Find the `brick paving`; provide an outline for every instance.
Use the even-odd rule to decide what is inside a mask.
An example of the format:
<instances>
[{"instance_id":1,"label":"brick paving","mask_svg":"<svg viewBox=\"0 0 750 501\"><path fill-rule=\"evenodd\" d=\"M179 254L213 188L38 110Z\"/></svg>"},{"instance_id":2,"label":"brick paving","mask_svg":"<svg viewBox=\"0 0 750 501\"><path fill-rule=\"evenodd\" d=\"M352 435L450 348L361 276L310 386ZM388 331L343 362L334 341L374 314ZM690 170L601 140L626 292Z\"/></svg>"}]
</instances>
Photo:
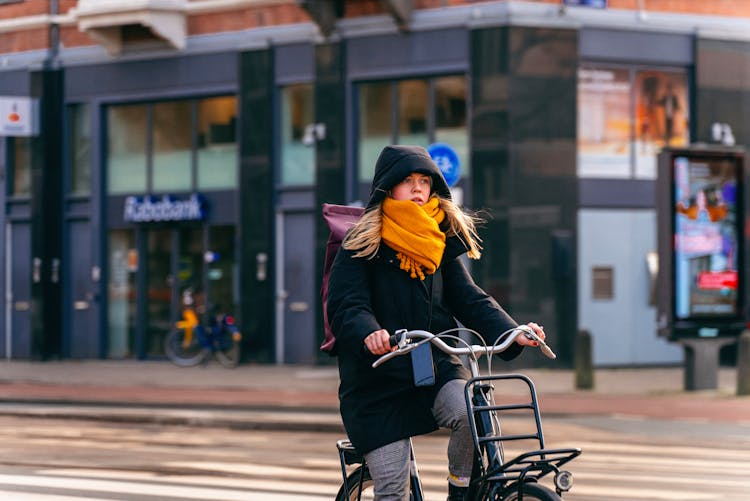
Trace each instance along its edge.
<instances>
[{"instance_id":1,"label":"brick paving","mask_svg":"<svg viewBox=\"0 0 750 501\"><path fill-rule=\"evenodd\" d=\"M336 415L338 403L336 392L338 377L334 366L315 366L242 365L234 369L226 369L214 364L190 368L177 368L166 362L101 361L23 362L0 361L0 407L23 404L68 404L70 409L94 406L131 407L149 407L152 414L159 409L196 408L207 410L261 411L322 413ZM682 387L682 368L616 369L596 370L594 390L575 390L573 371L532 369L524 372L535 382L543 415L602 415L673 420L692 420L750 424L750 397L735 397L736 373L735 369L720 369L718 389L687 393ZM498 400L526 399L523 389L507 386L499 382L495 384Z\"/></svg>"}]
</instances>

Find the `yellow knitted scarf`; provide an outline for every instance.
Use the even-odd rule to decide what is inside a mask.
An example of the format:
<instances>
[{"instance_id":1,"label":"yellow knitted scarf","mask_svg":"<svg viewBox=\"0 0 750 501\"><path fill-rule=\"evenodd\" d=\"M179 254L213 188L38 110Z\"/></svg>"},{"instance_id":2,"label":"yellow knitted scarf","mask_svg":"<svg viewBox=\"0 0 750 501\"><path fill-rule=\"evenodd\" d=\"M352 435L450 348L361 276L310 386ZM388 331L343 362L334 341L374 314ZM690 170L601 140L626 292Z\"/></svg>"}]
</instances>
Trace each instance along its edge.
<instances>
[{"instance_id":1,"label":"yellow knitted scarf","mask_svg":"<svg viewBox=\"0 0 750 501\"><path fill-rule=\"evenodd\" d=\"M411 278L418 278L423 281L426 273L430 274L434 273L440 264L445 246L446 235L440 230L439 225L445 217L445 213L439 206L439 201L437 197L431 198L428 202L421 206L410 200L396 200L386 196L383 203L382 239L386 244L397 252L397 256L400 261L400 268L410 274Z\"/></svg>"}]
</instances>

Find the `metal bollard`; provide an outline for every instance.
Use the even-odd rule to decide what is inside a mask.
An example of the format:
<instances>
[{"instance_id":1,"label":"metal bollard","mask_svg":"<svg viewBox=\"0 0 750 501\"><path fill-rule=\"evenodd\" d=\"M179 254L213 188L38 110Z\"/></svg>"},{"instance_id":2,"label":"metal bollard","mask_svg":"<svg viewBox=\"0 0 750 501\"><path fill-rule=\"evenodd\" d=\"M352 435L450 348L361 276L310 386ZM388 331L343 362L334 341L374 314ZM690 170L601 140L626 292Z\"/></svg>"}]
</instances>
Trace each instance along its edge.
<instances>
[{"instance_id":1,"label":"metal bollard","mask_svg":"<svg viewBox=\"0 0 750 501\"><path fill-rule=\"evenodd\" d=\"M738 341L737 354L737 395L739 396L750 395L750 330L744 330L740 336Z\"/></svg>"},{"instance_id":2,"label":"metal bollard","mask_svg":"<svg viewBox=\"0 0 750 501\"><path fill-rule=\"evenodd\" d=\"M592 358L592 342L591 335L588 330L583 329L578 332L576 337L574 362L575 368L575 385L576 389L586 390L590 390L594 388L594 374Z\"/></svg>"}]
</instances>

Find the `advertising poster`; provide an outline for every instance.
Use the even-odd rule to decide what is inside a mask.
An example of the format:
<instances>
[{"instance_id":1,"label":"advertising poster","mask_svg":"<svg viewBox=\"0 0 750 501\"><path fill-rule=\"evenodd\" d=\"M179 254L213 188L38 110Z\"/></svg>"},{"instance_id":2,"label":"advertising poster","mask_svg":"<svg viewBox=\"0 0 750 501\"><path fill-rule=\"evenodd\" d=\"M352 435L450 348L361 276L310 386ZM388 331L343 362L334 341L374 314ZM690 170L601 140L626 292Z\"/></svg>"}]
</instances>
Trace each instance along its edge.
<instances>
[{"instance_id":1,"label":"advertising poster","mask_svg":"<svg viewBox=\"0 0 750 501\"><path fill-rule=\"evenodd\" d=\"M733 161L721 159L695 159L679 156L674 158L674 218L675 309L675 317L679 319L732 317L739 315L738 306L739 277L738 268L740 250L738 224L739 165Z\"/></svg>"},{"instance_id":2,"label":"advertising poster","mask_svg":"<svg viewBox=\"0 0 750 501\"><path fill-rule=\"evenodd\" d=\"M631 85L629 71L625 69L611 68L580 68L578 74L578 175L584 177L627 178L631 176L630 154L631 146L631 131L632 127L630 99Z\"/></svg>"},{"instance_id":3,"label":"advertising poster","mask_svg":"<svg viewBox=\"0 0 750 501\"><path fill-rule=\"evenodd\" d=\"M681 147L689 144L689 125L687 79L685 74L645 70L636 72L634 85L636 97L635 122L635 175L639 178L656 178L656 155L664 146Z\"/></svg>"}]
</instances>

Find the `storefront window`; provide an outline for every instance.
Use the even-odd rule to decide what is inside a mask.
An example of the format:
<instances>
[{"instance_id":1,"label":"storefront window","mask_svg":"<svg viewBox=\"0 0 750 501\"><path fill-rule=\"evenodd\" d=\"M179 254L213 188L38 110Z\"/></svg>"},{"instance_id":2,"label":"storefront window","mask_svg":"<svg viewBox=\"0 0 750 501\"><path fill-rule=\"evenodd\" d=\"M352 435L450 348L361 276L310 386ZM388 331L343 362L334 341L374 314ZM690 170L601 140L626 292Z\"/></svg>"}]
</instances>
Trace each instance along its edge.
<instances>
[{"instance_id":1,"label":"storefront window","mask_svg":"<svg viewBox=\"0 0 750 501\"><path fill-rule=\"evenodd\" d=\"M148 117L146 105L125 105L121 106L113 106L108 109L107 121L108 127L107 136L108 140L107 179L108 193L113 194L137 192L145 192L147 188L147 130Z\"/></svg>"},{"instance_id":2,"label":"storefront window","mask_svg":"<svg viewBox=\"0 0 750 501\"><path fill-rule=\"evenodd\" d=\"M301 84L285 87L282 91L281 129L281 177L280 181L283 186L313 185L315 176L315 159L314 138L305 128L313 126L314 121L313 112L313 93L311 84Z\"/></svg>"},{"instance_id":3,"label":"storefront window","mask_svg":"<svg viewBox=\"0 0 750 501\"><path fill-rule=\"evenodd\" d=\"M10 165L8 170L11 176L11 181L9 184L11 196L29 196L31 193L31 139L27 137L9 137L7 144L8 144Z\"/></svg>"},{"instance_id":4,"label":"storefront window","mask_svg":"<svg viewBox=\"0 0 750 501\"><path fill-rule=\"evenodd\" d=\"M231 226L216 226L209 228L208 241L208 248L206 254L206 262L207 294L209 302L215 313L230 314L236 314L235 306L239 301L235 278L238 272L235 257L235 228Z\"/></svg>"},{"instance_id":5,"label":"storefront window","mask_svg":"<svg viewBox=\"0 0 750 501\"><path fill-rule=\"evenodd\" d=\"M174 101L153 104L153 152L152 191L157 192L180 191L188 191L192 188L191 163L191 110L190 101Z\"/></svg>"},{"instance_id":6,"label":"storefront window","mask_svg":"<svg viewBox=\"0 0 750 501\"><path fill-rule=\"evenodd\" d=\"M238 184L238 156L236 132L237 118L237 99L233 96L200 99L197 103L198 126L197 137L197 186L199 190L235 189Z\"/></svg>"},{"instance_id":7,"label":"storefront window","mask_svg":"<svg viewBox=\"0 0 750 501\"><path fill-rule=\"evenodd\" d=\"M359 131L360 135L359 142L359 181L366 183L373 178L375 162L382 148L392 143L392 86L390 82L383 83L365 84L360 86L359 97Z\"/></svg>"},{"instance_id":8,"label":"storefront window","mask_svg":"<svg viewBox=\"0 0 750 501\"><path fill-rule=\"evenodd\" d=\"M460 164L461 178L466 178L469 172L469 156L467 118L467 99L466 80L464 76L450 76L430 79L419 79L361 84L358 88L359 96L359 182L367 185L373 177L375 162L383 147L391 143L416 145L426 147L438 142L446 144L456 151Z\"/></svg>"},{"instance_id":9,"label":"storefront window","mask_svg":"<svg viewBox=\"0 0 750 501\"><path fill-rule=\"evenodd\" d=\"M184 192L196 190L223 190L236 189L238 185L238 152L236 135L237 100L234 95L196 100L188 100L161 102L141 105L121 105L109 107L108 116L108 194L154 192Z\"/></svg>"},{"instance_id":10,"label":"storefront window","mask_svg":"<svg viewBox=\"0 0 750 501\"><path fill-rule=\"evenodd\" d=\"M687 78L684 72L591 66L581 68L578 73L578 175L582 177L655 179L656 175L656 156L663 146L682 146L689 143L689 115L687 93Z\"/></svg>"},{"instance_id":11,"label":"storefront window","mask_svg":"<svg viewBox=\"0 0 750 501\"><path fill-rule=\"evenodd\" d=\"M428 127L429 113L429 85L427 80L407 80L398 83L398 143L404 144L417 145L425 147L430 144Z\"/></svg>"},{"instance_id":12,"label":"storefront window","mask_svg":"<svg viewBox=\"0 0 750 501\"><path fill-rule=\"evenodd\" d=\"M134 355L136 307L136 274L139 265L138 254L135 244L135 230L112 230L109 235L108 301L107 358L125 358Z\"/></svg>"},{"instance_id":13,"label":"storefront window","mask_svg":"<svg viewBox=\"0 0 750 501\"><path fill-rule=\"evenodd\" d=\"M464 179L470 175L469 139L467 125L466 79L461 76L437 78L434 82L435 88L435 142L450 144L457 152L461 168L461 174Z\"/></svg>"},{"instance_id":14,"label":"storefront window","mask_svg":"<svg viewBox=\"0 0 750 501\"><path fill-rule=\"evenodd\" d=\"M77 195L89 195L91 191L91 138L90 107L86 104L71 105L69 110L71 137L70 178L69 184L70 194Z\"/></svg>"}]
</instances>

